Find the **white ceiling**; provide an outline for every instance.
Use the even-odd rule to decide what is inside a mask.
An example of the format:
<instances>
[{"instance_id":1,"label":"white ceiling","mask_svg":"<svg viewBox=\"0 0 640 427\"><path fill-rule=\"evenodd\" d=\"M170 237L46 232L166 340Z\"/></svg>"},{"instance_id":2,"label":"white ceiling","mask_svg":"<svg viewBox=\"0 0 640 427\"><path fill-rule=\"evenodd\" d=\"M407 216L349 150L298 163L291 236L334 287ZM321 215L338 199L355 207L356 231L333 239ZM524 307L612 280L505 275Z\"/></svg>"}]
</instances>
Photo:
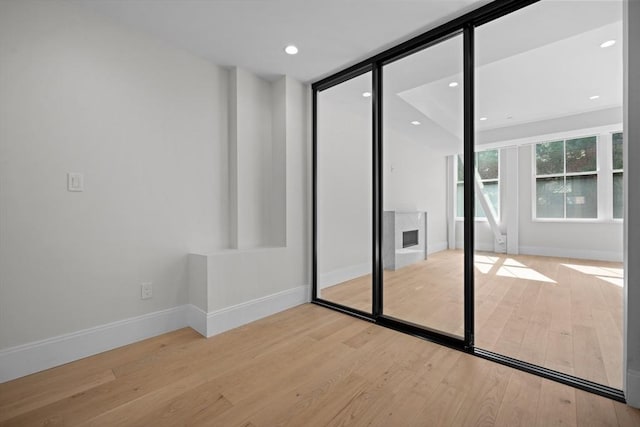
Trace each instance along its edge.
<instances>
[{"instance_id":1,"label":"white ceiling","mask_svg":"<svg viewBox=\"0 0 640 427\"><path fill-rule=\"evenodd\" d=\"M476 67L476 118L486 117L485 121L476 121L478 131L545 120L610 108L622 105L622 52L621 43L605 49L599 47L601 43L608 40L620 40L622 32L622 22L616 22L524 52ZM462 129L462 84L453 89L448 86L451 81L462 82L462 76L459 72L398 93L400 97L430 119L460 138ZM477 37L477 45L487 48L481 33ZM462 69L461 61L451 67L456 71ZM589 99L594 95L600 98Z\"/></svg>"},{"instance_id":2,"label":"white ceiling","mask_svg":"<svg viewBox=\"0 0 640 427\"><path fill-rule=\"evenodd\" d=\"M477 28L476 33L476 119L477 143L495 142L496 131L501 135L531 136L530 132L545 133L617 123L621 122L622 88L622 10L620 1L543 1ZM414 140L420 140L439 150L461 151L463 106L462 93L462 42L457 36L444 42L385 66L384 75L384 129L391 128ZM371 89L359 84L343 84L330 90L344 92L340 97L342 104L363 102L361 92ZM602 50L600 43L612 39L618 40L614 46ZM453 80L460 84L454 88L448 86ZM420 126L410 125L413 120L420 121ZM597 100L588 99L593 95L600 95ZM557 122L559 118L564 118L561 127ZM488 120L480 121L483 116Z\"/></svg>"},{"instance_id":3,"label":"white ceiling","mask_svg":"<svg viewBox=\"0 0 640 427\"><path fill-rule=\"evenodd\" d=\"M317 80L462 14L488 2L484 0L126 0L69 0L131 28L142 31L224 66L239 66L270 79L285 74L304 82ZM300 50L299 55L287 56L282 49L288 44L296 44Z\"/></svg>"},{"instance_id":4,"label":"white ceiling","mask_svg":"<svg viewBox=\"0 0 640 427\"><path fill-rule=\"evenodd\" d=\"M132 29L144 32L223 66L240 66L269 79L286 74L304 82L315 81L484 4L486 0L107 0L68 0ZM599 43L610 38L621 39L621 0L545 0L476 29L477 94L476 117L487 116L489 120L477 123L480 141L484 132L567 116L607 111L622 104L621 42L608 49L599 49ZM444 84L460 78L462 53L445 45L461 42L452 40L388 65L385 74L385 127L392 127L410 137L427 141L437 139L446 145L459 144L461 127L461 97L452 94L462 91L462 84L453 90ZM361 92L370 90L370 79L365 77L332 89L334 95L355 106L371 100L362 99ZM289 43L299 46L299 55L287 56L282 49ZM411 120L421 120L422 126L409 125ZM601 97L594 101L587 98L596 94Z\"/></svg>"}]
</instances>

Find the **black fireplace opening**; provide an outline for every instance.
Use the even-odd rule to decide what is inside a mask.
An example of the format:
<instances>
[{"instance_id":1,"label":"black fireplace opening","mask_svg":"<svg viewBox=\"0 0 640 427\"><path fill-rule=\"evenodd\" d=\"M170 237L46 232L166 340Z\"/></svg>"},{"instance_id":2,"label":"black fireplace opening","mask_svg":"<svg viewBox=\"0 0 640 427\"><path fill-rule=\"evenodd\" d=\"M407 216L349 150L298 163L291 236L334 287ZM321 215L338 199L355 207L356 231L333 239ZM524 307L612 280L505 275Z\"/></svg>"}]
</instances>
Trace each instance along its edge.
<instances>
[{"instance_id":1,"label":"black fireplace opening","mask_svg":"<svg viewBox=\"0 0 640 427\"><path fill-rule=\"evenodd\" d=\"M402 234L402 247L405 248L417 245L418 243L418 230L412 230L408 231L404 231Z\"/></svg>"}]
</instances>

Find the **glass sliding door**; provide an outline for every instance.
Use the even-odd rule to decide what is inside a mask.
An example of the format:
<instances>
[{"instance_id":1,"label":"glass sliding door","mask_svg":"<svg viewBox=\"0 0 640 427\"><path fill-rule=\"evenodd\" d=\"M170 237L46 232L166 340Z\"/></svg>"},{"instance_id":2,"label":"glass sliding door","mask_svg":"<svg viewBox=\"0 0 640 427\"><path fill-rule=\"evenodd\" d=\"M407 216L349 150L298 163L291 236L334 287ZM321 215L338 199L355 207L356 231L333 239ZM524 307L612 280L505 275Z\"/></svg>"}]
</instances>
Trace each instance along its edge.
<instances>
[{"instance_id":1,"label":"glass sliding door","mask_svg":"<svg viewBox=\"0 0 640 427\"><path fill-rule=\"evenodd\" d=\"M317 298L368 313L372 311L372 102L372 81L370 71L317 93L316 164L316 278Z\"/></svg>"},{"instance_id":2,"label":"glass sliding door","mask_svg":"<svg viewBox=\"0 0 640 427\"><path fill-rule=\"evenodd\" d=\"M313 84L314 98L314 301L412 335L427 338L513 367L622 401L624 288L623 249L625 146L628 142L622 126L622 1L574 2L519 0L511 2L493 2Z\"/></svg>"},{"instance_id":3,"label":"glass sliding door","mask_svg":"<svg viewBox=\"0 0 640 427\"><path fill-rule=\"evenodd\" d=\"M383 103L382 108L382 208L383 315L459 339L464 337L464 242L463 211L456 208L456 192L459 187L463 191L465 177L458 173L458 166L462 167L462 161L457 158L463 154L464 83L463 78L463 34L459 33L428 47L382 66Z\"/></svg>"},{"instance_id":4,"label":"glass sliding door","mask_svg":"<svg viewBox=\"0 0 640 427\"><path fill-rule=\"evenodd\" d=\"M542 1L478 27L475 34L476 84L476 149L477 153L497 153L495 181L476 192L476 205L491 207L491 219L477 211L475 227L475 347L617 389L622 389L623 259L622 185L624 136L622 132L622 2L566 2ZM479 157L477 167L480 176L485 172Z\"/></svg>"}]
</instances>

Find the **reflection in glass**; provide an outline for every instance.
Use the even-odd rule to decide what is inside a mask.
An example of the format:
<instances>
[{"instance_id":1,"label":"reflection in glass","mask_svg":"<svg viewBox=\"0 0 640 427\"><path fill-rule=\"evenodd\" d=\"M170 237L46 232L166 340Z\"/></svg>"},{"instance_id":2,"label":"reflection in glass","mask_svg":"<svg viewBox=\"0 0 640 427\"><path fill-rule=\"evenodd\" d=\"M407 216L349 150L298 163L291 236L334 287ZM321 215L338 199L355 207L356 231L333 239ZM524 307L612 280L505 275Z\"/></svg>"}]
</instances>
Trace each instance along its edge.
<instances>
[{"instance_id":1,"label":"reflection in glass","mask_svg":"<svg viewBox=\"0 0 640 427\"><path fill-rule=\"evenodd\" d=\"M382 239L383 261L383 314L449 335L461 337L464 331L463 223L454 219L462 204L461 191L456 195L458 202L447 196L465 185L461 162L456 161L457 155L463 152L463 127L462 34L449 39L387 65L383 67L383 232ZM486 160L487 173L491 175L492 161L489 156ZM405 236L417 236L417 240L406 241ZM450 234L449 229L456 230L456 237Z\"/></svg>"},{"instance_id":2,"label":"reflection in glass","mask_svg":"<svg viewBox=\"0 0 640 427\"><path fill-rule=\"evenodd\" d=\"M536 145L536 174L541 175L560 174L564 173L564 141L556 141L554 142L550 142L540 143Z\"/></svg>"},{"instance_id":3,"label":"reflection in glass","mask_svg":"<svg viewBox=\"0 0 640 427\"><path fill-rule=\"evenodd\" d=\"M566 214L567 218L597 218L597 177L594 175L587 175L585 176L568 176L566 179Z\"/></svg>"},{"instance_id":4,"label":"reflection in glass","mask_svg":"<svg viewBox=\"0 0 640 427\"><path fill-rule=\"evenodd\" d=\"M613 173L613 217L617 219L623 218L624 201L623 178L623 172Z\"/></svg>"},{"instance_id":5,"label":"reflection in glass","mask_svg":"<svg viewBox=\"0 0 640 427\"><path fill-rule=\"evenodd\" d=\"M623 217L624 199L623 178L623 135L621 132L617 132L612 135L612 156L614 173L613 174L613 218L618 219L622 219Z\"/></svg>"},{"instance_id":6,"label":"reflection in glass","mask_svg":"<svg viewBox=\"0 0 640 427\"><path fill-rule=\"evenodd\" d=\"M622 216L623 190L622 136L619 132L622 114L622 2L561 2L544 0L477 27L475 33L475 71L476 103L475 150L497 149L499 153L500 216L495 224L490 221L474 221L475 347L615 388L622 388L623 241L622 222L611 220ZM616 40L617 44L604 48L599 47L605 40ZM478 159L478 174L488 169Z\"/></svg>"},{"instance_id":7,"label":"reflection in glass","mask_svg":"<svg viewBox=\"0 0 640 427\"><path fill-rule=\"evenodd\" d=\"M498 219L500 215L500 205L499 200L500 196L499 171L499 150L486 150L475 153L475 165L478 172L479 180L482 184L482 190ZM460 155L456 157L458 162L457 171L457 179L456 192L457 208L456 215L459 219L464 217L464 177L462 157ZM487 218L481 203L478 199L478 194L476 194L475 203L475 218Z\"/></svg>"},{"instance_id":8,"label":"reflection in glass","mask_svg":"<svg viewBox=\"0 0 640 427\"><path fill-rule=\"evenodd\" d=\"M564 218L564 195L565 189L563 177L541 178L536 179L536 214L538 218Z\"/></svg>"},{"instance_id":9,"label":"reflection in glass","mask_svg":"<svg viewBox=\"0 0 640 427\"><path fill-rule=\"evenodd\" d=\"M586 138L582 138L569 140L566 141L566 169L567 173L576 173L581 172L596 171L597 165L597 158L596 137L590 137Z\"/></svg>"},{"instance_id":10,"label":"reflection in glass","mask_svg":"<svg viewBox=\"0 0 640 427\"><path fill-rule=\"evenodd\" d=\"M318 93L317 108L317 251L317 269L318 297L366 312L371 312L372 304L372 236L372 187L371 98L362 94L371 92L371 73L366 73Z\"/></svg>"},{"instance_id":11,"label":"reflection in glass","mask_svg":"<svg viewBox=\"0 0 640 427\"><path fill-rule=\"evenodd\" d=\"M612 136L612 145L613 167L614 170L619 170L623 169L623 133L614 133Z\"/></svg>"}]
</instances>

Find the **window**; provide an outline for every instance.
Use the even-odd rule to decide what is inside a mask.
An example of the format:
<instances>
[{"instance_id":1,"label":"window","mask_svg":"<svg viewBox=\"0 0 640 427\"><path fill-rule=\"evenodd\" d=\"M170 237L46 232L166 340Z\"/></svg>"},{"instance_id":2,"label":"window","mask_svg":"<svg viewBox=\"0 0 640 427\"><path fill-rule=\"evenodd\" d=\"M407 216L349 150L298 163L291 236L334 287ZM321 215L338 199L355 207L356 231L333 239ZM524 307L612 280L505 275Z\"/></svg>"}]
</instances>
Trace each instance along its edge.
<instances>
[{"instance_id":1,"label":"window","mask_svg":"<svg viewBox=\"0 0 640 427\"><path fill-rule=\"evenodd\" d=\"M613 184L613 218L619 219L623 218L624 197L623 182L623 135L620 131L619 133L612 133Z\"/></svg>"},{"instance_id":2,"label":"window","mask_svg":"<svg viewBox=\"0 0 640 427\"><path fill-rule=\"evenodd\" d=\"M598 178L597 171L597 136L548 142L535 144L535 159L536 189L535 218L597 218L598 214L597 185Z\"/></svg>"},{"instance_id":3,"label":"window","mask_svg":"<svg viewBox=\"0 0 640 427\"><path fill-rule=\"evenodd\" d=\"M498 218L500 214L499 207L500 207L499 184L499 150L487 150L475 152L475 161L476 169L479 175L484 188L484 192L488 198L495 211ZM460 156L458 156L457 165L457 217L464 217L464 171L463 162ZM477 200L476 194L475 213L475 218L486 218L486 214Z\"/></svg>"}]
</instances>

